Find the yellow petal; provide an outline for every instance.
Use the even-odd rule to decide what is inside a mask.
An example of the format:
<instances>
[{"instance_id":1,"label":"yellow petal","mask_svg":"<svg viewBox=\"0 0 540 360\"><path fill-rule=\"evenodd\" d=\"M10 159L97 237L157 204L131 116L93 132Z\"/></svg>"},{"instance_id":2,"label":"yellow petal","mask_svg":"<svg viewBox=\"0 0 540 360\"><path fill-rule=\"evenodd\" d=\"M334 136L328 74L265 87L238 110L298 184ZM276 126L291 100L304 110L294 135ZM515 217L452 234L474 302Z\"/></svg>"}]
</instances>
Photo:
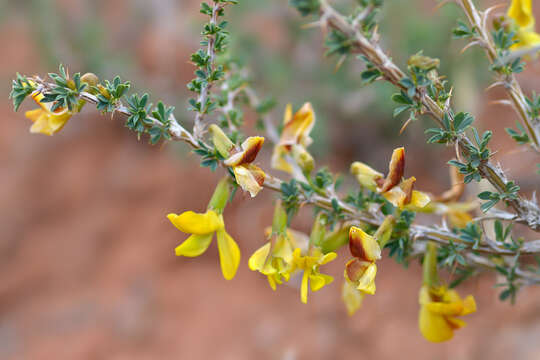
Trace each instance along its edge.
<instances>
[{"instance_id":1,"label":"yellow petal","mask_svg":"<svg viewBox=\"0 0 540 360\"><path fill-rule=\"evenodd\" d=\"M240 251L238 246L234 240L230 235L226 233L224 229L217 230L217 238L220 260L221 267L223 275L225 279L230 280L234 277L238 268L240 261Z\"/></svg>"},{"instance_id":2,"label":"yellow petal","mask_svg":"<svg viewBox=\"0 0 540 360\"><path fill-rule=\"evenodd\" d=\"M351 316L361 307L365 293L362 292L356 289L352 282L345 280L342 287L342 299L347 309L348 314Z\"/></svg>"},{"instance_id":3,"label":"yellow petal","mask_svg":"<svg viewBox=\"0 0 540 360\"><path fill-rule=\"evenodd\" d=\"M381 250L378 243L372 236L368 234L358 227L352 226L349 232L349 246L351 254L355 257L362 260L367 261L373 261L377 260L381 258Z\"/></svg>"},{"instance_id":4,"label":"yellow petal","mask_svg":"<svg viewBox=\"0 0 540 360\"><path fill-rule=\"evenodd\" d=\"M534 18L532 12L532 0L513 0L508 10L507 16L515 20L519 27L524 27L534 25Z\"/></svg>"},{"instance_id":5,"label":"yellow petal","mask_svg":"<svg viewBox=\"0 0 540 360\"><path fill-rule=\"evenodd\" d=\"M464 309L463 303L461 301L457 302L449 303L435 302L431 302L424 305L424 307L433 313L448 316L456 316L461 315Z\"/></svg>"},{"instance_id":6,"label":"yellow petal","mask_svg":"<svg viewBox=\"0 0 540 360\"><path fill-rule=\"evenodd\" d=\"M178 215L172 213L167 215L167 217L175 227L177 227L182 232L202 235L212 233L219 229L224 227L223 222L217 214L214 211L210 210L205 213L201 214L192 211L188 211Z\"/></svg>"},{"instance_id":7,"label":"yellow petal","mask_svg":"<svg viewBox=\"0 0 540 360\"><path fill-rule=\"evenodd\" d=\"M182 244L175 248L175 252L177 256L195 257L200 255L206 251L210 244L213 236L213 232L209 234L199 235L192 235L187 238Z\"/></svg>"},{"instance_id":8,"label":"yellow petal","mask_svg":"<svg viewBox=\"0 0 540 360\"><path fill-rule=\"evenodd\" d=\"M41 116L45 112L41 109L36 109L28 111L25 113L25 117L26 117L34 122L36 122Z\"/></svg>"},{"instance_id":9,"label":"yellow petal","mask_svg":"<svg viewBox=\"0 0 540 360\"><path fill-rule=\"evenodd\" d=\"M284 125L279 145L290 145L297 144L307 148L311 144L312 140L309 136L315 122L315 115L312 107L310 103L306 102Z\"/></svg>"},{"instance_id":10,"label":"yellow petal","mask_svg":"<svg viewBox=\"0 0 540 360\"><path fill-rule=\"evenodd\" d=\"M332 261L337 258L337 253L333 252L329 252L323 256L319 262L320 265L323 265L327 263Z\"/></svg>"},{"instance_id":11,"label":"yellow petal","mask_svg":"<svg viewBox=\"0 0 540 360\"><path fill-rule=\"evenodd\" d=\"M248 191L250 193L251 197L255 197L262 189L262 185L264 184L265 176L266 176L263 170L254 165L248 164L247 165L233 166L233 172L234 172L236 181L244 191Z\"/></svg>"},{"instance_id":12,"label":"yellow petal","mask_svg":"<svg viewBox=\"0 0 540 360\"><path fill-rule=\"evenodd\" d=\"M284 158L289 153L285 146L279 145L275 145L273 151L271 161L271 165L273 169L280 170L289 173L293 173L293 168L291 164Z\"/></svg>"},{"instance_id":13,"label":"yellow petal","mask_svg":"<svg viewBox=\"0 0 540 360\"><path fill-rule=\"evenodd\" d=\"M261 271L264 267L266 263L268 256L270 252L271 245L270 241L263 246L254 252L252 256L249 258L248 263L249 268L253 271Z\"/></svg>"},{"instance_id":14,"label":"yellow petal","mask_svg":"<svg viewBox=\"0 0 540 360\"><path fill-rule=\"evenodd\" d=\"M375 282L376 273L377 271L377 267L375 263L370 263L362 275L357 282L357 289L371 295L375 294L376 289Z\"/></svg>"},{"instance_id":15,"label":"yellow petal","mask_svg":"<svg viewBox=\"0 0 540 360\"><path fill-rule=\"evenodd\" d=\"M412 195L410 203L405 206L407 209L415 211L415 210L424 208L430 201L430 198L426 193L414 190L413 192L412 190Z\"/></svg>"},{"instance_id":16,"label":"yellow petal","mask_svg":"<svg viewBox=\"0 0 540 360\"><path fill-rule=\"evenodd\" d=\"M283 120L283 124L286 124L291 121L292 117L292 104L288 103L286 106L286 107Z\"/></svg>"},{"instance_id":17,"label":"yellow petal","mask_svg":"<svg viewBox=\"0 0 540 360\"><path fill-rule=\"evenodd\" d=\"M308 287L308 281L310 273L310 271L306 270L303 273L303 275L301 285L301 301L305 304L307 303Z\"/></svg>"},{"instance_id":18,"label":"yellow petal","mask_svg":"<svg viewBox=\"0 0 540 360\"><path fill-rule=\"evenodd\" d=\"M325 274L319 274L315 275L312 275L309 277L310 287L313 292L317 291L324 287L324 286L329 284L333 281L333 277Z\"/></svg>"},{"instance_id":19,"label":"yellow petal","mask_svg":"<svg viewBox=\"0 0 540 360\"><path fill-rule=\"evenodd\" d=\"M421 306L419 317L419 328L422 334L428 341L435 342L441 342L449 340L453 337L453 329L446 319L442 315L436 314L427 309L425 306Z\"/></svg>"},{"instance_id":20,"label":"yellow petal","mask_svg":"<svg viewBox=\"0 0 540 360\"><path fill-rule=\"evenodd\" d=\"M460 319L452 317L445 317L446 320L453 329L456 330L462 328L466 326L466 322Z\"/></svg>"},{"instance_id":21,"label":"yellow petal","mask_svg":"<svg viewBox=\"0 0 540 360\"><path fill-rule=\"evenodd\" d=\"M273 291L277 290L276 289L276 283L274 279L274 276L272 275L271 275L267 276L267 277L269 284Z\"/></svg>"},{"instance_id":22,"label":"yellow petal","mask_svg":"<svg viewBox=\"0 0 540 360\"><path fill-rule=\"evenodd\" d=\"M472 295L468 295L463 301L464 308L461 314L459 315L468 315L468 314L476 312L476 303L474 298Z\"/></svg>"}]
</instances>

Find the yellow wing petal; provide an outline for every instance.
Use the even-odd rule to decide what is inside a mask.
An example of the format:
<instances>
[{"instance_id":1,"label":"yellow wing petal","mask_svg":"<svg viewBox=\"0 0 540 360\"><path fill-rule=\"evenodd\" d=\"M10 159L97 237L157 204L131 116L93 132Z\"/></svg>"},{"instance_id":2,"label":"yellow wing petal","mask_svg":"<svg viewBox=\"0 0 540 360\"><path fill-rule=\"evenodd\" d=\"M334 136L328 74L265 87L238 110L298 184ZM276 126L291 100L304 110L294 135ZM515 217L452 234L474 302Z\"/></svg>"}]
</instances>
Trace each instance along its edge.
<instances>
[{"instance_id":1,"label":"yellow wing petal","mask_svg":"<svg viewBox=\"0 0 540 360\"><path fill-rule=\"evenodd\" d=\"M223 275L225 279L230 280L234 277L238 268L240 261L240 250L238 246L232 237L223 229L217 231L217 238L220 260L221 267Z\"/></svg>"},{"instance_id":2,"label":"yellow wing petal","mask_svg":"<svg viewBox=\"0 0 540 360\"><path fill-rule=\"evenodd\" d=\"M213 232L209 234L199 235L192 235L187 238L182 244L175 248L175 252L177 256L195 257L200 255L206 251L210 244L213 236Z\"/></svg>"},{"instance_id":3,"label":"yellow wing petal","mask_svg":"<svg viewBox=\"0 0 540 360\"><path fill-rule=\"evenodd\" d=\"M435 342L441 342L449 340L453 337L453 330L449 323L446 320L444 316L436 314L427 309L425 306L421 306L419 317L419 328L422 334L428 341Z\"/></svg>"},{"instance_id":4,"label":"yellow wing petal","mask_svg":"<svg viewBox=\"0 0 540 360\"><path fill-rule=\"evenodd\" d=\"M250 258L249 257L248 264L249 268L253 271L261 271L264 267L270 252L271 245L270 241L263 246L254 252Z\"/></svg>"},{"instance_id":5,"label":"yellow wing petal","mask_svg":"<svg viewBox=\"0 0 540 360\"><path fill-rule=\"evenodd\" d=\"M348 314L351 316L361 307L365 293L362 292L356 289L354 285L349 281L345 280L342 287L342 299L347 309Z\"/></svg>"},{"instance_id":6,"label":"yellow wing petal","mask_svg":"<svg viewBox=\"0 0 540 360\"><path fill-rule=\"evenodd\" d=\"M202 235L212 233L224 226L222 221L214 211L210 210L203 214L196 213L192 211L188 211L178 215L172 213L167 215L167 217L175 227L177 227L182 232Z\"/></svg>"}]
</instances>

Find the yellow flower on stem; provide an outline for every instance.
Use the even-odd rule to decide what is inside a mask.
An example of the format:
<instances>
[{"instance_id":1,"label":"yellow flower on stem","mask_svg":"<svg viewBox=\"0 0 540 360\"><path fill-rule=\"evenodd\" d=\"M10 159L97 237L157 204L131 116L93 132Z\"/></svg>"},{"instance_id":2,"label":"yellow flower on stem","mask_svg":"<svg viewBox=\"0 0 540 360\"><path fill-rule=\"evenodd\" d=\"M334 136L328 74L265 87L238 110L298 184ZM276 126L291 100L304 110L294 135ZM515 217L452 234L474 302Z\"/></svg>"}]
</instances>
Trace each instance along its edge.
<instances>
[{"instance_id":1,"label":"yellow flower on stem","mask_svg":"<svg viewBox=\"0 0 540 360\"><path fill-rule=\"evenodd\" d=\"M306 149L313 142L309 135L315 124L315 115L312 107L310 103L306 102L293 116L291 103L286 106L283 124L283 130L279 141L274 148L272 159L272 168L290 173L293 173L293 167L287 159L287 156L291 156L301 168L304 171L310 172L314 166L314 161L312 157Z\"/></svg>"},{"instance_id":2,"label":"yellow flower on stem","mask_svg":"<svg viewBox=\"0 0 540 360\"><path fill-rule=\"evenodd\" d=\"M249 268L253 271L258 271L267 277L269 283L272 289L276 291L276 284L281 284L285 281L289 281L291 273L294 269L293 258L293 249L302 245L297 243L296 238L298 236L287 228L287 215L279 200L275 207L272 229L267 230L270 241L254 252L248 262ZM307 244L307 239L303 241Z\"/></svg>"},{"instance_id":3,"label":"yellow flower on stem","mask_svg":"<svg viewBox=\"0 0 540 360\"><path fill-rule=\"evenodd\" d=\"M540 34L535 32L535 19L532 10L532 0L513 0L507 12L507 16L512 19L517 27L516 32L516 39L518 42L511 47L513 50L521 48L527 48L540 44Z\"/></svg>"},{"instance_id":4,"label":"yellow flower on stem","mask_svg":"<svg viewBox=\"0 0 540 360\"><path fill-rule=\"evenodd\" d=\"M428 341L435 342L443 342L451 339L455 330L459 329L465 326L466 322L456 317L467 315L476 311L476 303L473 296L470 295L462 299L456 291L440 285L437 273L437 262L436 245L433 243L428 243L423 265L424 283L420 289L419 298L420 309L419 316L419 328L422 334Z\"/></svg>"},{"instance_id":5,"label":"yellow flower on stem","mask_svg":"<svg viewBox=\"0 0 540 360\"><path fill-rule=\"evenodd\" d=\"M224 162L225 165L232 168L237 182L243 190L248 191L253 198L259 193L262 188L266 175L262 169L257 166L252 164L263 145L264 141L264 137L255 136L247 138L241 145L241 149L235 152L235 148L228 153L233 153ZM214 142L219 151L218 143L215 139Z\"/></svg>"},{"instance_id":6,"label":"yellow flower on stem","mask_svg":"<svg viewBox=\"0 0 540 360\"><path fill-rule=\"evenodd\" d=\"M40 133L51 136L61 130L74 113L66 108L61 108L51 111L52 103L44 103L40 101L45 97L41 92L34 92L31 96L36 103L41 107L39 108L25 112L25 116L33 122L33 124L30 129L30 133Z\"/></svg>"},{"instance_id":7,"label":"yellow flower on stem","mask_svg":"<svg viewBox=\"0 0 540 360\"><path fill-rule=\"evenodd\" d=\"M383 222L373 236L368 234L358 227L352 226L349 232L349 250L354 258L347 262L344 273L345 281L342 288L342 298L347 308L349 315L353 315L361 306L363 299L366 294L374 295L376 290L375 279L377 271L376 261L381 258L381 250L390 238L395 220L393 216L388 216Z\"/></svg>"},{"instance_id":8,"label":"yellow flower on stem","mask_svg":"<svg viewBox=\"0 0 540 360\"><path fill-rule=\"evenodd\" d=\"M234 240L225 230L224 222L222 213L228 199L229 193L229 184L226 177L219 183L209 204L208 209L205 213L196 213L192 211L187 211L179 215L172 213L166 216L176 228L185 233L191 234L182 244L175 248L175 252L177 256L195 257L202 255L208 248L215 233L216 234L218 246L221 268L224 278L228 280L234 278L240 262L240 251L238 246Z\"/></svg>"},{"instance_id":9,"label":"yellow flower on stem","mask_svg":"<svg viewBox=\"0 0 540 360\"><path fill-rule=\"evenodd\" d=\"M333 260L337 257L336 253L332 252L325 254L318 248L312 247L306 255L301 255L301 248L296 248L293 252L293 258L294 268L297 270L303 270L303 273L301 285L301 300L303 303L307 303L308 287L314 292L319 290L333 281L333 277L322 273L319 271L319 267Z\"/></svg>"},{"instance_id":10,"label":"yellow flower on stem","mask_svg":"<svg viewBox=\"0 0 540 360\"><path fill-rule=\"evenodd\" d=\"M419 301L421 307L419 317L419 325L422 335L428 340L432 342L442 342L452 339L454 331L467 325L463 320L456 318L458 316L462 316L467 315L476 311L476 304L474 298L470 295L463 300L455 290L448 289L444 286L438 287L430 287L424 284L420 290Z\"/></svg>"},{"instance_id":11,"label":"yellow flower on stem","mask_svg":"<svg viewBox=\"0 0 540 360\"><path fill-rule=\"evenodd\" d=\"M360 185L372 191L376 191L381 194L391 203L400 209L406 209L414 211L419 211L423 208L430 202L430 198L426 193L414 190L415 176L404 180L403 176L405 168L405 151L403 147L394 149L389 166L389 172L385 179L383 175L362 162L354 162L351 166L351 172L357 179Z\"/></svg>"}]
</instances>

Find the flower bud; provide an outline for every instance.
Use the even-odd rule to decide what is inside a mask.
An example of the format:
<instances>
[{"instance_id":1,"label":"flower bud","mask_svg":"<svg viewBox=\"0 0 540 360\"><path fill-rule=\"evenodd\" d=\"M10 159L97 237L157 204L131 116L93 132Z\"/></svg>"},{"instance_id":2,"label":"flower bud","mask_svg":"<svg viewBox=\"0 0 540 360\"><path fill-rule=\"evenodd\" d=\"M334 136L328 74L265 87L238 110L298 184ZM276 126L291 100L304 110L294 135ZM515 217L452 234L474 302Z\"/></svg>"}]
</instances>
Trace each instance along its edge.
<instances>
[{"instance_id":1,"label":"flower bud","mask_svg":"<svg viewBox=\"0 0 540 360\"><path fill-rule=\"evenodd\" d=\"M313 224L312 230L310 236L310 243L320 248L326 234L326 230L327 216L321 213L316 217L316 218Z\"/></svg>"},{"instance_id":2,"label":"flower bud","mask_svg":"<svg viewBox=\"0 0 540 360\"><path fill-rule=\"evenodd\" d=\"M97 86L97 85L99 82L99 78L93 73L85 73L81 78L81 82L85 83L90 87Z\"/></svg>"},{"instance_id":3,"label":"flower bud","mask_svg":"<svg viewBox=\"0 0 540 360\"><path fill-rule=\"evenodd\" d=\"M384 220L377 230L373 236L378 243L381 249L383 249L390 239L392 234L395 223L395 219L392 215L388 215Z\"/></svg>"},{"instance_id":4,"label":"flower bud","mask_svg":"<svg viewBox=\"0 0 540 360\"><path fill-rule=\"evenodd\" d=\"M220 214L222 213L226 205L229 198L230 192L230 183L229 178L230 177L226 176L221 179L216 188L208 205L208 210L213 210Z\"/></svg>"},{"instance_id":5,"label":"flower bud","mask_svg":"<svg viewBox=\"0 0 540 360\"><path fill-rule=\"evenodd\" d=\"M286 213L282 205L280 200L279 199L276 203L274 210L273 220L272 227L272 233L279 234L285 234L287 228L288 218Z\"/></svg>"},{"instance_id":6,"label":"flower bud","mask_svg":"<svg viewBox=\"0 0 540 360\"><path fill-rule=\"evenodd\" d=\"M222 130L219 126L213 124L209 126L209 130L212 134L212 140L215 147L219 154L225 158L227 158L230 156L230 152L234 149L234 144Z\"/></svg>"},{"instance_id":7,"label":"flower bud","mask_svg":"<svg viewBox=\"0 0 540 360\"><path fill-rule=\"evenodd\" d=\"M292 157L300 167L305 173L309 173L313 170L314 166L314 160L310 153L302 146L297 145L293 145L292 150Z\"/></svg>"},{"instance_id":8,"label":"flower bud","mask_svg":"<svg viewBox=\"0 0 540 360\"><path fill-rule=\"evenodd\" d=\"M355 162L351 164L350 171L356 178L360 185L372 191L376 191L378 184L378 180L382 180L385 176L383 174L376 171L367 165L361 162Z\"/></svg>"},{"instance_id":9,"label":"flower bud","mask_svg":"<svg viewBox=\"0 0 540 360\"><path fill-rule=\"evenodd\" d=\"M355 257L361 260L368 261L373 261L377 260L381 258L381 249L379 245L375 239L371 236L366 233L361 229L357 227L353 226L349 232L349 246L351 254Z\"/></svg>"},{"instance_id":10,"label":"flower bud","mask_svg":"<svg viewBox=\"0 0 540 360\"><path fill-rule=\"evenodd\" d=\"M421 53L416 53L418 54L413 55L409 58L408 63L409 66L413 66L419 68L423 70L431 70L439 67L440 64L440 60L435 58L431 58L427 56L422 55Z\"/></svg>"}]
</instances>

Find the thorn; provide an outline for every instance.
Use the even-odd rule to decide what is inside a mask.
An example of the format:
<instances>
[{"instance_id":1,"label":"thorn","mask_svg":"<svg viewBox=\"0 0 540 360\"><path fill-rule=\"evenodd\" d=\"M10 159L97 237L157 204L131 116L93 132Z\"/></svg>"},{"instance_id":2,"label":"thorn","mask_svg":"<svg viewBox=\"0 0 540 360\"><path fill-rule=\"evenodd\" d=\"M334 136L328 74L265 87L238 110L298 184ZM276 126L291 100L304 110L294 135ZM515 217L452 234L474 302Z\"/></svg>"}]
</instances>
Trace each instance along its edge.
<instances>
[{"instance_id":1,"label":"thorn","mask_svg":"<svg viewBox=\"0 0 540 360\"><path fill-rule=\"evenodd\" d=\"M409 118L404 124L401 128L399 132L399 135L401 135L409 124L412 122L412 118L410 116Z\"/></svg>"},{"instance_id":2,"label":"thorn","mask_svg":"<svg viewBox=\"0 0 540 360\"><path fill-rule=\"evenodd\" d=\"M471 42L465 46L465 47L461 49L460 54L462 54L467 50L473 46L478 45L480 46L481 44L481 42L476 40L472 42Z\"/></svg>"},{"instance_id":3,"label":"thorn","mask_svg":"<svg viewBox=\"0 0 540 360\"><path fill-rule=\"evenodd\" d=\"M513 104L508 100L496 100L494 101L490 101L489 104L492 105L500 105L509 106L513 106Z\"/></svg>"},{"instance_id":4,"label":"thorn","mask_svg":"<svg viewBox=\"0 0 540 360\"><path fill-rule=\"evenodd\" d=\"M455 1L456 0L443 0L434 7L433 12L435 12L439 10L445 5Z\"/></svg>"},{"instance_id":5,"label":"thorn","mask_svg":"<svg viewBox=\"0 0 540 360\"><path fill-rule=\"evenodd\" d=\"M486 27L486 24L489 16L492 11L501 8L506 7L506 4L504 4L500 3L502 4L497 4L486 9L482 14L482 26L485 30Z\"/></svg>"},{"instance_id":6,"label":"thorn","mask_svg":"<svg viewBox=\"0 0 540 360\"><path fill-rule=\"evenodd\" d=\"M347 57L347 55L342 55L338 61L335 67L334 72L335 74L338 71L345 61Z\"/></svg>"},{"instance_id":7,"label":"thorn","mask_svg":"<svg viewBox=\"0 0 540 360\"><path fill-rule=\"evenodd\" d=\"M505 86L505 83L501 81L496 81L498 82L495 82L486 88L485 91L486 92L498 86Z\"/></svg>"}]
</instances>

